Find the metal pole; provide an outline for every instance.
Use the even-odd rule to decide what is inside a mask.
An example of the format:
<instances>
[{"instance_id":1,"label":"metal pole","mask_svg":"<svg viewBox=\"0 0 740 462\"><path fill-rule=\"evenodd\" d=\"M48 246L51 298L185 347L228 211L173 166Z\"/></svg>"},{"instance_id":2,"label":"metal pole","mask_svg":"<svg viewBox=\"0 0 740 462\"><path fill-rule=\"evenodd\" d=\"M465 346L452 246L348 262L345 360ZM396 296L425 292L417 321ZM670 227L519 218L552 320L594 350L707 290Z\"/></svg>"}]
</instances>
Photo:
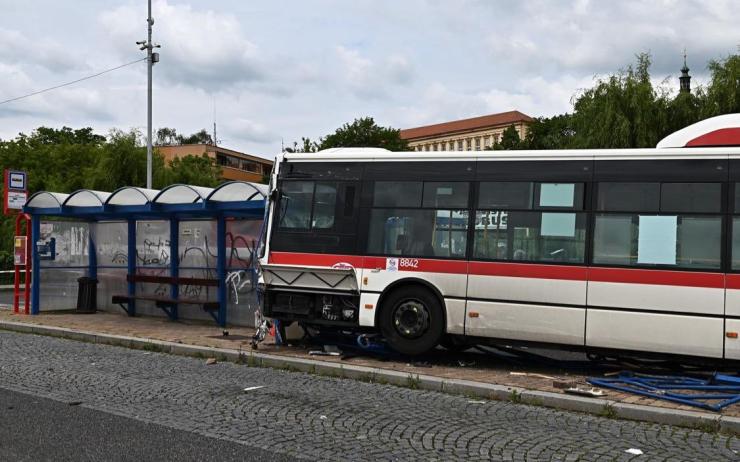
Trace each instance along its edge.
<instances>
[{"instance_id":1,"label":"metal pole","mask_svg":"<svg viewBox=\"0 0 740 462\"><path fill-rule=\"evenodd\" d=\"M151 12L151 0L148 0L148 20L147 18L148 28L147 55L148 78L147 95L148 98L147 103L147 159L146 182L146 186L148 189L152 189L152 69L153 65L152 54L152 28L153 22Z\"/></svg>"}]
</instances>

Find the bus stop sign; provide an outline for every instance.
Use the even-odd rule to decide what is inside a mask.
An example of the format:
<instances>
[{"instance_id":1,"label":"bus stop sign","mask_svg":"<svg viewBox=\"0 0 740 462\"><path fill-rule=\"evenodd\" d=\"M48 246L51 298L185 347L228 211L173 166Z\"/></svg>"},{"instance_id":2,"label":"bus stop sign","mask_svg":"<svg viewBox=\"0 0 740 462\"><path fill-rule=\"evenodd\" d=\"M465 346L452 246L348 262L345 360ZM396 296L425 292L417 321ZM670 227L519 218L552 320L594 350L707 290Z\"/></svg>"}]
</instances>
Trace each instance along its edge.
<instances>
[{"instance_id":1,"label":"bus stop sign","mask_svg":"<svg viewBox=\"0 0 740 462\"><path fill-rule=\"evenodd\" d=\"M3 210L5 215L7 215L20 211L25 204L28 196L27 187L27 176L25 172L19 171L5 170L4 175L4 193Z\"/></svg>"}]
</instances>

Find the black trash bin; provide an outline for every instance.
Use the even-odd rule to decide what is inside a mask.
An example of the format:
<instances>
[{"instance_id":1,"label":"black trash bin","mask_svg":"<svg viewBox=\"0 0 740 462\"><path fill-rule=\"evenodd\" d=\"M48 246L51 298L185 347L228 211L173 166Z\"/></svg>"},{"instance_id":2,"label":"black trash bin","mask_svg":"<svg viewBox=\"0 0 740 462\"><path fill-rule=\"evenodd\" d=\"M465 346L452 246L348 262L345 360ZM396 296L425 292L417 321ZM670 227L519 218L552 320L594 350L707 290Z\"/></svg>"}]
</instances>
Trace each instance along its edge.
<instances>
[{"instance_id":1,"label":"black trash bin","mask_svg":"<svg viewBox=\"0 0 740 462\"><path fill-rule=\"evenodd\" d=\"M79 313L95 313L97 308L97 279L88 277L78 278L78 294L76 312Z\"/></svg>"}]
</instances>

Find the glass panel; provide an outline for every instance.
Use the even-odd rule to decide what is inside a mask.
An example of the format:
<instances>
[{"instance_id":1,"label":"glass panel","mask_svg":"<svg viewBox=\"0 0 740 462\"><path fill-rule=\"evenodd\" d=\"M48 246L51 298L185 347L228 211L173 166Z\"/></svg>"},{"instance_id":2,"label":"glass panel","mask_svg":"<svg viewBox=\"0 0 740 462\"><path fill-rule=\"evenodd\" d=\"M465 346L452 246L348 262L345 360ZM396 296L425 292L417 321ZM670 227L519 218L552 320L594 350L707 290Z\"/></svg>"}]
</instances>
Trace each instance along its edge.
<instances>
[{"instance_id":1,"label":"glass panel","mask_svg":"<svg viewBox=\"0 0 740 462\"><path fill-rule=\"evenodd\" d=\"M314 200L314 204L312 228L317 229L325 229L332 228L334 224L334 219L336 207L336 203L337 189L336 184L317 183Z\"/></svg>"},{"instance_id":2,"label":"glass panel","mask_svg":"<svg viewBox=\"0 0 740 462\"><path fill-rule=\"evenodd\" d=\"M283 183L280 201L279 228L302 229L308 229L311 212L311 204L313 193L314 183L309 181L292 181Z\"/></svg>"},{"instance_id":3,"label":"glass panel","mask_svg":"<svg viewBox=\"0 0 740 462\"><path fill-rule=\"evenodd\" d=\"M422 187L422 182L395 182L379 181L375 183L373 205L380 207L388 206L389 207L419 207L421 203Z\"/></svg>"},{"instance_id":4,"label":"glass panel","mask_svg":"<svg viewBox=\"0 0 740 462\"><path fill-rule=\"evenodd\" d=\"M426 257L465 257L468 216L467 210L425 210L393 209L373 209L371 215L368 242L368 253L375 254Z\"/></svg>"},{"instance_id":5,"label":"glass panel","mask_svg":"<svg viewBox=\"0 0 740 462\"><path fill-rule=\"evenodd\" d=\"M633 212L657 212L659 209L659 199L660 183L618 183L598 183L598 189L597 210L610 211Z\"/></svg>"},{"instance_id":6,"label":"glass panel","mask_svg":"<svg viewBox=\"0 0 740 462\"><path fill-rule=\"evenodd\" d=\"M468 194L469 184L465 182L424 182L423 207L438 208L446 207L453 208L466 208L468 203Z\"/></svg>"},{"instance_id":7,"label":"glass panel","mask_svg":"<svg viewBox=\"0 0 740 462\"><path fill-rule=\"evenodd\" d=\"M595 264L620 265L631 265L636 258L636 251L633 251L633 240L637 230L635 225L633 228L633 217L630 215L597 215L595 218L594 241L594 254L593 259Z\"/></svg>"},{"instance_id":8,"label":"glass panel","mask_svg":"<svg viewBox=\"0 0 740 462\"><path fill-rule=\"evenodd\" d=\"M516 211L508 212L500 211L478 211L476 215L476 226L474 252L475 257L489 259L580 263L584 262L585 244L586 215L582 213L567 213L553 212L549 213Z\"/></svg>"},{"instance_id":9,"label":"glass panel","mask_svg":"<svg viewBox=\"0 0 740 462\"><path fill-rule=\"evenodd\" d=\"M740 217L733 217L732 238L732 269L736 270L740 269Z\"/></svg>"},{"instance_id":10,"label":"glass panel","mask_svg":"<svg viewBox=\"0 0 740 462\"><path fill-rule=\"evenodd\" d=\"M721 260L721 235L722 221L721 217L667 215L663 216L645 215L599 215L595 217L594 242L594 263L599 264L626 265L666 265L682 268L720 269ZM733 245L740 245L740 237L733 236Z\"/></svg>"},{"instance_id":11,"label":"glass panel","mask_svg":"<svg viewBox=\"0 0 740 462\"><path fill-rule=\"evenodd\" d=\"M678 227L678 249L677 262L679 266L689 268L698 268L719 269L721 257L721 217L694 217L680 217Z\"/></svg>"},{"instance_id":12,"label":"glass panel","mask_svg":"<svg viewBox=\"0 0 740 462\"><path fill-rule=\"evenodd\" d=\"M670 212L717 213L721 211L721 184L717 183L663 183L661 190L661 211Z\"/></svg>"},{"instance_id":13,"label":"glass panel","mask_svg":"<svg viewBox=\"0 0 740 462\"><path fill-rule=\"evenodd\" d=\"M171 258L170 251L170 230L169 221L153 220L151 221L137 221L136 226L136 262L137 266L164 267L169 266Z\"/></svg>"},{"instance_id":14,"label":"glass panel","mask_svg":"<svg viewBox=\"0 0 740 462\"><path fill-rule=\"evenodd\" d=\"M478 203L478 208L507 209L528 209L532 208L533 184L528 182L481 182L480 187Z\"/></svg>"},{"instance_id":15,"label":"glass panel","mask_svg":"<svg viewBox=\"0 0 740 462\"><path fill-rule=\"evenodd\" d=\"M575 184L569 183L542 183L540 186L538 207L573 207L575 198Z\"/></svg>"}]
</instances>

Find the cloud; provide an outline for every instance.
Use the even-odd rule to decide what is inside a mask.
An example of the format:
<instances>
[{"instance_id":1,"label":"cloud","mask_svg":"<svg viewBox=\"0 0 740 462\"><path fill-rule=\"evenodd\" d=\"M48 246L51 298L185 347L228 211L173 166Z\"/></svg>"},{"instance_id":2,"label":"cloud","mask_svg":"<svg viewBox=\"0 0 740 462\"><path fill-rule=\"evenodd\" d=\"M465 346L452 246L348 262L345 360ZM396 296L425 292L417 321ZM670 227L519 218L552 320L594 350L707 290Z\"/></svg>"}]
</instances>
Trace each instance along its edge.
<instances>
[{"instance_id":1,"label":"cloud","mask_svg":"<svg viewBox=\"0 0 740 462\"><path fill-rule=\"evenodd\" d=\"M160 64L154 69L170 82L213 90L220 87L261 80L265 73L265 63L260 60L258 47L247 38L238 19L232 15L219 13L212 10L197 10L189 5L174 5L165 0L160 0L153 4L154 32L154 42L163 44L160 53ZM134 42L145 38L145 23L142 19L140 9L132 5L125 5L102 13L99 17L100 23L108 33L111 40L118 44L119 51L129 57L134 46Z\"/></svg>"},{"instance_id":2,"label":"cloud","mask_svg":"<svg viewBox=\"0 0 740 462\"><path fill-rule=\"evenodd\" d=\"M86 68L83 62L73 53L58 43L47 38L37 37L30 38L15 30L0 28L0 62L11 63L23 63L27 65L34 65L55 73L61 73L73 70Z\"/></svg>"},{"instance_id":3,"label":"cloud","mask_svg":"<svg viewBox=\"0 0 740 462\"><path fill-rule=\"evenodd\" d=\"M408 85L414 80L414 69L406 57L400 54L393 54L382 60L376 62L361 54L358 50L336 45L335 52L339 65L339 81L356 96L365 99L374 99L387 97L391 91L391 86L398 85Z\"/></svg>"},{"instance_id":4,"label":"cloud","mask_svg":"<svg viewBox=\"0 0 740 462\"><path fill-rule=\"evenodd\" d=\"M263 143L279 141L279 137L268 129L264 124L242 117L228 119L223 125L225 132L224 138L228 139L237 139L248 142L259 143Z\"/></svg>"}]
</instances>

